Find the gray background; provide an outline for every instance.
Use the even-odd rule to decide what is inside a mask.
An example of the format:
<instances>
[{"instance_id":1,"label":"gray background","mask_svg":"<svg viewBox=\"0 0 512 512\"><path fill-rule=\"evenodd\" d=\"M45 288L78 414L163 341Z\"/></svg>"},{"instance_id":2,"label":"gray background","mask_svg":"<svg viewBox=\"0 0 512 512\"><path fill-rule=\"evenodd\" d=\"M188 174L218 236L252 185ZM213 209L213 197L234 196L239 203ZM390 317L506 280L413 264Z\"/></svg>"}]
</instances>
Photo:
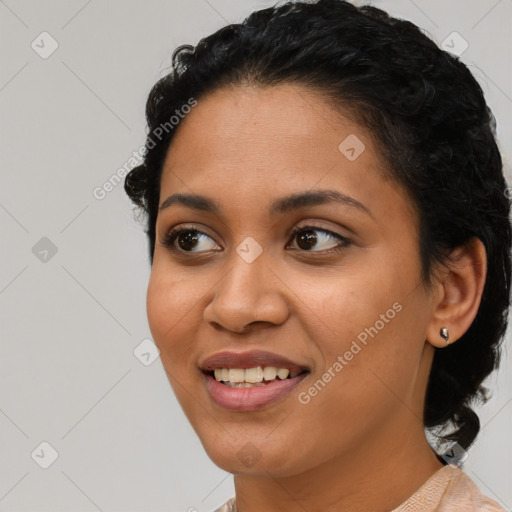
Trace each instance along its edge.
<instances>
[{"instance_id":1,"label":"gray background","mask_svg":"<svg viewBox=\"0 0 512 512\"><path fill-rule=\"evenodd\" d=\"M232 477L211 463L177 404L158 358L147 367L133 352L150 334L145 315L145 291L150 270L145 235L120 184L99 201L92 190L105 182L141 147L145 138L144 104L150 88L168 67L172 50L180 43L193 43L229 22L239 21L253 9L273 5L273 1L237 0L72 0L66 1L0 0L0 103L1 135L0 224L3 240L0 273L1 352L0 367L0 511L187 511L210 511L234 494ZM455 30L470 44L461 57L476 75L497 118L499 136L506 161L510 161L512 131L512 0L380 0L371 3L418 24L440 44ZM502 369L489 380L495 396L479 410L483 428L464 468L486 494L512 509L512 439L512 384L509 334ZM59 44L55 52L44 59L30 46L34 40L40 52L51 49L52 40L40 35L45 30ZM51 462L51 449L39 443L47 441L59 456L46 470L39 466Z\"/></svg>"}]
</instances>

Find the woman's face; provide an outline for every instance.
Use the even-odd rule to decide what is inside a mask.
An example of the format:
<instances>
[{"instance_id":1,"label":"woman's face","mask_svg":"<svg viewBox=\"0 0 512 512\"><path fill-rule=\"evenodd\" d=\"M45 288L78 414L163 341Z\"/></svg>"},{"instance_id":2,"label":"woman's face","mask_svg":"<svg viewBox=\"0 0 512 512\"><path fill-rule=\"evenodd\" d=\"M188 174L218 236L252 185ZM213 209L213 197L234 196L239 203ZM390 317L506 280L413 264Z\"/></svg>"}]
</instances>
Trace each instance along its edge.
<instances>
[{"instance_id":1,"label":"woman's face","mask_svg":"<svg viewBox=\"0 0 512 512\"><path fill-rule=\"evenodd\" d=\"M366 456L389 456L406 433L423 431L422 412L424 393L434 348L425 341L431 313L432 297L420 280L418 217L410 199L396 183L386 178L385 164L367 130L332 110L321 96L296 85L282 85L269 88L243 87L221 89L200 100L178 127L163 169L153 265L147 294L147 309L150 328L174 392L209 456L217 465L230 472L288 476L309 470L325 462ZM263 372L266 381L250 388L220 383L207 372L217 367L232 371L217 370L220 378L259 380ZM294 379L281 380L270 367L291 369ZM231 351L231 356L208 361L212 356ZM176 236L165 237L173 230L185 230Z\"/></svg>"}]
</instances>

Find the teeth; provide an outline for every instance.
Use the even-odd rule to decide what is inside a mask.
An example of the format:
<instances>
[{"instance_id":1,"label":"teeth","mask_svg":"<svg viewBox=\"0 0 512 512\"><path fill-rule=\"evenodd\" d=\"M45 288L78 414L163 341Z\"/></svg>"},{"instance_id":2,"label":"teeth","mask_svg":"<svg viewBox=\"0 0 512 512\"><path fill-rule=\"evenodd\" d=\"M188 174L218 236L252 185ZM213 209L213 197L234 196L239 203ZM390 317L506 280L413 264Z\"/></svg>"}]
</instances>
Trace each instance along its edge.
<instances>
[{"instance_id":1,"label":"teeth","mask_svg":"<svg viewBox=\"0 0 512 512\"><path fill-rule=\"evenodd\" d=\"M264 381L271 381L277 378L284 380L290 375L291 379L296 376L301 372L295 372L291 374L289 370L284 368L268 367L263 367L260 366L246 369L226 368L216 368L214 371L214 375L216 380L235 384L242 383L256 384Z\"/></svg>"},{"instance_id":2,"label":"teeth","mask_svg":"<svg viewBox=\"0 0 512 512\"><path fill-rule=\"evenodd\" d=\"M243 369L229 369L229 382L237 383L242 382L245 380L245 370Z\"/></svg>"},{"instance_id":3,"label":"teeth","mask_svg":"<svg viewBox=\"0 0 512 512\"><path fill-rule=\"evenodd\" d=\"M265 367L263 370L263 375L265 380L273 380L276 378L277 374L277 368L273 367Z\"/></svg>"},{"instance_id":4,"label":"teeth","mask_svg":"<svg viewBox=\"0 0 512 512\"><path fill-rule=\"evenodd\" d=\"M290 373L288 369L278 369L277 373L277 377L278 377L283 380L287 378L289 374Z\"/></svg>"},{"instance_id":5,"label":"teeth","mask_svg":"<svg viewBox=\"0 0 512 512\"><path fill-rule=\"evenodd\" d=\"M246 369L244 373L245 375L245 382L251 383L255 383L262 382L264 376L262 367L258 367L254 368Z\"/></svg>"},{"instance_id":6,"label":"teeth","mask_svg":"<svg viewBox=\"0 0 512 512\"><path fill-rule=\"evenodd\" d=\"M229 387L244 388L250 388L254 387L265 386L265 384L261 382L257 383L249 383L245 382L237 383L227 382L223 383Z\"/></svg>"}]
</instances>

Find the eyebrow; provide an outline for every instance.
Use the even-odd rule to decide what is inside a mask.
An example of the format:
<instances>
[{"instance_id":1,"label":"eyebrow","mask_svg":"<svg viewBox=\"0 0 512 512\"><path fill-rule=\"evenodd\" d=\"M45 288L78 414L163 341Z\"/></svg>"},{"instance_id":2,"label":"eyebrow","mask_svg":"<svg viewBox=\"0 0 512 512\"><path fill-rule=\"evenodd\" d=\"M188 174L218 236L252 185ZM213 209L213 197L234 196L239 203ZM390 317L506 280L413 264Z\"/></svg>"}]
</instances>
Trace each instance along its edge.
<instances>
[{"instance_id":1,"label":"eyebrow","mask_svg":"<svg viewBox=\"0 0 512 512\"><path fill-rule=\"evenodd\" d=\"M307 207L332 203L337 203L356 208L374 218L370 210L360 202L351 197L334 190L312 190L310 191L298 193L274 200L270 205L269 210L269 214L274 217L292 211ZM161 210L178 204L189 208L205 212L220 215L221 211L221 207L218 202L206 196L194 194L186 194L178 193L167 197L162 203L159 208Z\"/></svg>"}]
</instances>

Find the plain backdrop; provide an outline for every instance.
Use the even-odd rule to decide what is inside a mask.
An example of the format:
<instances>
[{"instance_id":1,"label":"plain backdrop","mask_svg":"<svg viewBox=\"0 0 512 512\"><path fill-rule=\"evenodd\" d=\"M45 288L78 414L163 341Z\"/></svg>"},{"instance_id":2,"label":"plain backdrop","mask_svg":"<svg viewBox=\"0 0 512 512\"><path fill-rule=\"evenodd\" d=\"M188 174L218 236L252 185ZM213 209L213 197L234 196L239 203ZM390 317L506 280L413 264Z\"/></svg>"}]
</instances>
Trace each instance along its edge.
<instances>
[{"instance_id":1,"label":"plain backdrop","mask_svg":"<svg viewBox=\"0 0 512 512\"><path fill-rule=\"evenodd\" d=\"M150 269L143 226L137 222L120 183L98 200L93 193L124 165L130 167L130 159L145 141L144 105L151 86L168 69L172 51L178 44L193 43L228 23L240 21L254 9L274 5L272 1L242 0L0 0L0 119L1 127L0 222L2 241L0 276L0 511L188 511L211 511L234 494L232 476L211 463L175 400L159 359L153 357L145 309L145 292ZM512 0L379 0L371 3L420 26L441 45L447 40L460 51L467 46L461 57L479 80L497 120L497 130L509 176L512 134ZM484 492L510 510L512 506L512 390L510 334L500 371L488 380L494 397L478 410L483 428L463 468Z\"/></svg>"}]
</instances>

